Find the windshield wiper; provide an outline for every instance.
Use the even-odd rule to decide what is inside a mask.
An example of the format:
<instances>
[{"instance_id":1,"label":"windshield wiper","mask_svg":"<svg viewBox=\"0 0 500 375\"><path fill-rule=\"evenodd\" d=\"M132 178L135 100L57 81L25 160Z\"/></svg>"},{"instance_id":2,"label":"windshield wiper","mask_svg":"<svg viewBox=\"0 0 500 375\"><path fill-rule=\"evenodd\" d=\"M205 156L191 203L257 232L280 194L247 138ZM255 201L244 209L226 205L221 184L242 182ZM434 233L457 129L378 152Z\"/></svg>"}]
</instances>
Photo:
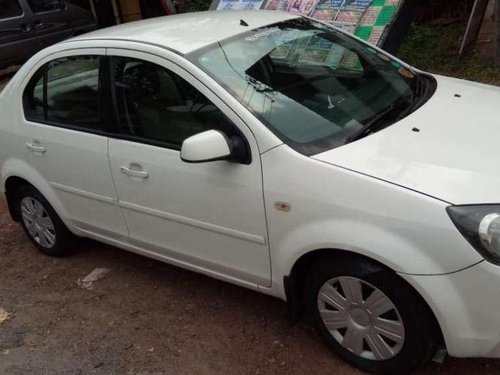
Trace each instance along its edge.
<instances>
[{"instance_id":1,"label":"windshield wiper","mask_svg":"<svg viewBox=\"0 0 500 375\"><path fill-rule=\"evenodd\" d=\"M413 77L412 87L414 91L416 97L420 98L420 97L424 96L425 93L427 88L426 81L422 74L420 73L414 73L416 74L414 78Z\"/></svg>"},{"instance_id":2,"label":"windshield wiper","mask_svg":"<svg viewBox=\"0 0 500 375\"><path fill-rule=\"evenodd\" d=\"M403 106L408 104L409 102L413 102L414 95L412 94L402 96L394 102L381 112L376 115L362 128L358 130L351 135L346 139L345 144L353 142L367 135L372 132L384 122L380 122L386 118L386 117L395 111ZM401 113L394 118L397 120L403 117L411 107Z\"/></svg>"}]
</instances>

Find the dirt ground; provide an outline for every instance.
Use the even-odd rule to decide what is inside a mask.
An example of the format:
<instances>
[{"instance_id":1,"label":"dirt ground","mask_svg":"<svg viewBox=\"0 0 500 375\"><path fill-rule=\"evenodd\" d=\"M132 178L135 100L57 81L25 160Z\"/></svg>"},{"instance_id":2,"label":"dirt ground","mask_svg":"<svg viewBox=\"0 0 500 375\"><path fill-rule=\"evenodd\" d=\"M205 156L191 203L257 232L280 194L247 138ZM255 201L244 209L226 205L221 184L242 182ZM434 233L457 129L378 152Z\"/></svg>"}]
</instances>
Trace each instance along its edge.
<instances>
[{"instance_id":1,"label":"dirt ground","mask_svg":"<svg viewBox=\"0 0 500 375\"><path fill-rule=\"evenodd\" d=\"M361 374L331 353L309 326L303 322L291 323L287 318L284 303L276 299L89 240L83 240L71 256L56 259L41 255L24 235L19 225L11 221L6 208L5 200L0 197L0 374L16 375L21 374L57 375L62 374L228 374ZM500 361L494 360L447 358L443 364L431 363L417 374L451 374L455 375L500 374ZM90 290L80 287L76 282L96 268L107 268L112 270ZM3 311L9 314L6 320Z\"/></svg>"},{"instance_id":2,"label":"dirt ground","mask_svg":"<svg viewBox=\"0 0 500 375\"><path fill-rule=\"evenodd\" d=\"M24 235L20 226L10 220L4 200L0 198L0 322L2 309L11 315L0 324L0 374L16 375L23 374L145 374L327 374L346 375L361 374L331 353L309 326L302 322L292 323L287 319L284 303L276 299L89 240L83 240L73 254L64 258L51 258L39 253ZM500 375L500 361L446 359L443 365L431 363L417 374L496 374ZM103 278L95 283L90 291L77 285L77 281L98 267L112 270Z\"/></svg>"}]
</instances>

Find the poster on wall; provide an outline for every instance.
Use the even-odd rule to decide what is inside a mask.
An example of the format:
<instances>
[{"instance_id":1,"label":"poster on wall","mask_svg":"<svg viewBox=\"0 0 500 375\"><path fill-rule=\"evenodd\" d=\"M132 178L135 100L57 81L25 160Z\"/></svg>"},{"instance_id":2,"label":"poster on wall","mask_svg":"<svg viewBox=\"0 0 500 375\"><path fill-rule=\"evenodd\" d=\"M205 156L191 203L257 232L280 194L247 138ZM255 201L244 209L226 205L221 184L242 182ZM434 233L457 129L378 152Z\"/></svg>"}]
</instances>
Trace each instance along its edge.
<instances>
[{"instance_id":1,"label":"poster on wall","mask_svg":"<svg viewBox=\"0 0 500 375\"><path fill-rule=\"evenodd\" d=\"M407 0L214 0L210 9L227 10L260 9L282 11L294 14L308 16L323 21L344 31L355 35L373 44L381 46L387 35L387 30L394 22L399 10ZM324 46L312 46L311 58L322 59L325 55ZM282 49L279 54L285 54L289 46Z\"/></svg>"},{"instance_id":2,"label":"poster on wall","mask_svg":"<svg viewBox=\"0 0 500 375\"><path fill-rule=\"evenodd\" d=\"M363 15L356 29L355 34L361 38L375 45L380 45L386 30L393 20L399 8L403 2L403 0L373 0L373 2Z\"/></svg>"},{"instance_id":3,"label":"poster on wall","mask_svg":"<svg viewBox=\"0 0 500 375\"><path fill-rule=\"evenodd\" d=\"M245 10L260 9L264 0L220 0L216 9L217 10Z\"/></svg>"},{"instance_id":4,"label":"poster on wall","mask_svg":"<svg viewBox=\"0 0 500 375\"><path fill-rule=\"evenodd\" d=\"M353 30L359 22L362 16L371 4L372 0L320 0L313 11L310 15L314 18L345 29L347 28Z\"/></svg>"},{"instance_id":5,"label":"poster on wall","mask_svg":"<svg viewBox=\"0 0 500 375\"><path fill-rule=\"evenodd\" d=\"M264 6L264 9L268 10L287 11L289 4L290 0L268 0Z\"/></svg>"},{"instance_id":6,"label":"poster on wall","mask_svg":"<svg viewBox=\"0 0 500 375\"><path fill-rule=\"evenodd\" d=\"M318 0L290 0L287 7L286 11L293 14L308 16L311 16L318 2Z\"/></svg>"}]
</instances>

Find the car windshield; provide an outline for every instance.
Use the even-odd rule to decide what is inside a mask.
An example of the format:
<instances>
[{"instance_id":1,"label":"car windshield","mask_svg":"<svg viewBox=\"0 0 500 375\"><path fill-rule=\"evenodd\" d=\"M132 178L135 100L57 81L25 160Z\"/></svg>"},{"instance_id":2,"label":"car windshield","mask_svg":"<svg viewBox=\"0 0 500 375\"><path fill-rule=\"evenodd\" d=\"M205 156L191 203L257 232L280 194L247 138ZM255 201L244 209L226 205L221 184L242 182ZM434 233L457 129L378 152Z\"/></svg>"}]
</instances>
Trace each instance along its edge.
<instances>
[{"instance_id":1,"label":"car windshield","mask_svg":"<svg viewBox=\"0 0 500 375\"><path fill-rule=\"evenodd\" d=\"M303 17L256 29L192 53L188 58L214 78L250 110L283 141L304 155L313 155L339 146L364 136L366 128L374 131L395 122L404 114L408 114L418 101L418 75L409 68L372 48L343 33L318 22Z\"/></svg>"}]
</instances>

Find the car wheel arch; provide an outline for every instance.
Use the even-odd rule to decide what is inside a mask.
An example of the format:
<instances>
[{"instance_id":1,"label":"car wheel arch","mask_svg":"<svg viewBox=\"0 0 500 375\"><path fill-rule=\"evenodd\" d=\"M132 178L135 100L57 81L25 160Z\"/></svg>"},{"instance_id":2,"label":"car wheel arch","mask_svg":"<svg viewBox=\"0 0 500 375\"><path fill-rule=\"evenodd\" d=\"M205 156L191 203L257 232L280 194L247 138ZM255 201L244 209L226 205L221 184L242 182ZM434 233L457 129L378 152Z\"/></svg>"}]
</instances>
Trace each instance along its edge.
<instances>
[{"instance_id":1,"label":"car wheel arch","mask_svg":"<svg viewBox=\"0 0 500 375\"><path fill-rule=\"evenodd\" d=\"M5 191L6 199L9 211L11 217L14 221L19 222L21 218L19 213L15 206L16 193L20 187L26 185L34 186L24 179L16 176L10 176L5 182Z\"/></svg>"},{"instance_id":2,"label":"car wheel arch","mask_svg":"<svg viewBox=\"0 0 500 375\"><path fill-rule=\"evenodd\" d=\"M16 189L23 185L30 185L40 192L50 204L66 226L71 230L72 226L70 224L67 213L62 204L57 197L52 187L40 176L34 171L30 178L30 173L21 173L22 169L17 169L18 173L4 173L5 182L4 183L6 197L9 211L12 217L15 221L19 221L19 216L15 209Z\"/></svg>"},{"instance_id":3,"label":"car wheel arch","mask_svg":"<svg viewBox=\"0 0 500 375\"><path fill-rule=\"evenodd\" d=\"M304 254L295 261L289 275L285 276L283 280L285 292L287 307L289 315L293 320L297 320L305 315L304 308L303 290L306 276L309 269L317 262L328 257L331 258L354 261L364 261L372 265L372 272L388 271L397 274L396 271L374 259L363 255L346 250L325 248L321 249L313 250ZM445 342L442 328L432 309L429 304L421 294L409 283L404 278L400 278L414 291L416 297L420 299L425 308L428 312L431 319L436 338L437 343L444 346Z\"/></svg>"}]
</instances>

